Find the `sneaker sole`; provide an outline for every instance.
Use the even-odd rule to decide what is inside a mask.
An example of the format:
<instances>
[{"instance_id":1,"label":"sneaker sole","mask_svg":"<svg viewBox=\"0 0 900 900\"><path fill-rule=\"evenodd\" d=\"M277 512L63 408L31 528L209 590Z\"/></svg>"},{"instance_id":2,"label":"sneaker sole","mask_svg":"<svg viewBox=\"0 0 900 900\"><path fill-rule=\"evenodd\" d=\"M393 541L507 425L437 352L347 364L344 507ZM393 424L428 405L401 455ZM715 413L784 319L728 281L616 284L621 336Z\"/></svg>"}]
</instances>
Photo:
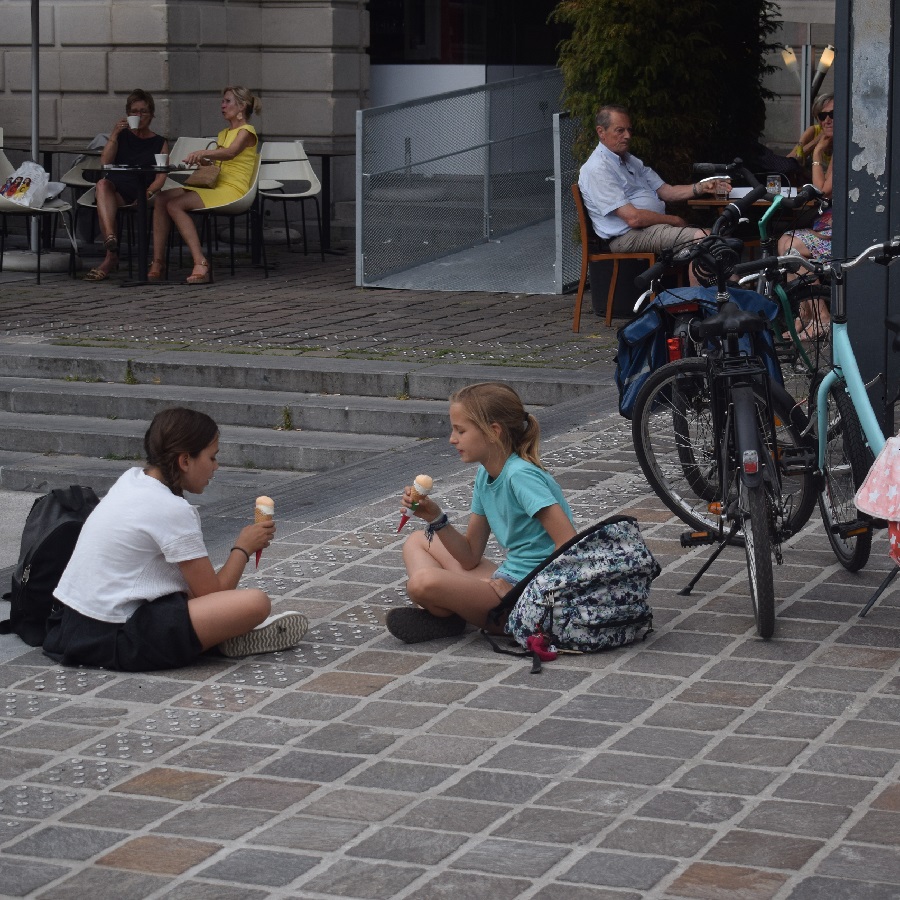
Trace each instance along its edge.
<instances>
[{"instance_id":1,"label":"sneaker sole","mask_svg":"<svg viewBox=\"0 0 900 900\"><path fill-rule=\"evenodd\" d=\"M288 616L284 616L263 627L224 641L218 647L222 654L229 657L240 657L283 650L296 646L308 630L308 622L305 616L299 613Z\"/></svg>"}]
</instances>

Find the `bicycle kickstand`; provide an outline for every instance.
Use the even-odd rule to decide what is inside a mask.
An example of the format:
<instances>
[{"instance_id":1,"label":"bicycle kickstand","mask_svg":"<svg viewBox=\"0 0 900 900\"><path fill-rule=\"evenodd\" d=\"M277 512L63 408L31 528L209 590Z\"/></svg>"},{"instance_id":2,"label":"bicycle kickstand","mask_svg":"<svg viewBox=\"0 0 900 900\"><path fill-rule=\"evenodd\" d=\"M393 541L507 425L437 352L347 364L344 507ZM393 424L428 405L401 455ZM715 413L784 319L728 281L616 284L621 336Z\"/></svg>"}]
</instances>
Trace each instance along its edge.
<instances>
[{"instance_id":1,"label":"bicycle kickstand","mask_svg":"<svg viewBox=\"0 0 900 900\"><path fill-rule=\"evenodd\" d=\"M866 604L858 614L860 618L865 617L880 597L900 571L900 567L895 565L888 574L871 597Z\"/></svg>"},{"instance_id":2,"label":"bicycle kickstand","mask_svg":"<svg viewBox=\"0 0 900 900\"><path fill-rule=\"evenodd\" d=\"M690 595L694 586L698 583L700 579L708 570L734 536L738 528L738 522L734 521L727 535L719 542L717 546L698 572L685 587L678 592L679 595L684 596Z\"/></svg>"}]
</instances>

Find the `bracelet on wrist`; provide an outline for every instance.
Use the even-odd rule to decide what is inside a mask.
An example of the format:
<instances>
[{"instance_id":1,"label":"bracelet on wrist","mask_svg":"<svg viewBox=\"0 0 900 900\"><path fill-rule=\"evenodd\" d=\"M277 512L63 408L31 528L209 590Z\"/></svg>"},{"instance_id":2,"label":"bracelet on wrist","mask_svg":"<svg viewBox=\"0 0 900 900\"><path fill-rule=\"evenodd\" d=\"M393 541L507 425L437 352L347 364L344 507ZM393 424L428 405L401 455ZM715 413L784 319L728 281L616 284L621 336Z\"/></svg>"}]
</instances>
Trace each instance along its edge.
<instances>
[{"instance_id":1,"label":"bracelet on wrist","mask_svg":"<svg viewBox=\"0 0 900 900\"><path fill-rule=\"evenodd\" d=\"M246 556L247 562L251 561L250 560L250 553L243 548L235 545L231 548L230 552L238 551L242 553Z\"/></svg>"},{"instance_id":2,"label":"bracelet on wrist","mask_svg":"<svg viewBox=\"0 0 900 900\"><path fill-rule=\"evenodd\" d=\"M818 166L822 167L823 163L819 161L813 160L811 164L813 166Z\"/></svg>"},{"instance_id":3,"label":"bracelet on wrist","mask_svg":"<svg viewBox=\"0 0 900 900\"><path fill-rule=\"evenodd\" d=\"M694 198L698 197L699 193L698 190L698 186L695 182L692 186L692 193Z\"/></svg>"},{"instance_id":4,"label":"bracelet on wrist","mask_svg":"<svg viewBox=\"0 0 900 900\"><path fill-rule=\"evenodd\" d=\"M439 517L426 525L425 531L425 535L429 545L433 539L435 533L449 525L449 519L447 513L442 513Z\"/></svg>"}]
</instances>

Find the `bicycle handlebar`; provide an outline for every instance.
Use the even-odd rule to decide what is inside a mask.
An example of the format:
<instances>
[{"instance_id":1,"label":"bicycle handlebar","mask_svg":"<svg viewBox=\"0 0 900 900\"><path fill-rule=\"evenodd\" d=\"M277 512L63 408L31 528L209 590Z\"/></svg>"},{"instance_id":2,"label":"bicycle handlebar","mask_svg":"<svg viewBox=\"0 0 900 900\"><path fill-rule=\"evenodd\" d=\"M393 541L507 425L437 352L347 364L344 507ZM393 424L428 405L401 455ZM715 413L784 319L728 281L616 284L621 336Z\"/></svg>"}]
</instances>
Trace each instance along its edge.
<instances>
[{"instance_id":1,"label":"bicycle handlebar","mask_svg":"<svg viewBox=\"0 0 900 900\"><path fill-rule=\"evenodd\" d=\"M738 264L734 267L733 274L738 276L776 269L783 269L795 275L802 267L816 274L822 274L825 268L823 264L814 260L804 258L798 254L794 253L783 256L773 256Z\"/></svg>"}]
</instances>

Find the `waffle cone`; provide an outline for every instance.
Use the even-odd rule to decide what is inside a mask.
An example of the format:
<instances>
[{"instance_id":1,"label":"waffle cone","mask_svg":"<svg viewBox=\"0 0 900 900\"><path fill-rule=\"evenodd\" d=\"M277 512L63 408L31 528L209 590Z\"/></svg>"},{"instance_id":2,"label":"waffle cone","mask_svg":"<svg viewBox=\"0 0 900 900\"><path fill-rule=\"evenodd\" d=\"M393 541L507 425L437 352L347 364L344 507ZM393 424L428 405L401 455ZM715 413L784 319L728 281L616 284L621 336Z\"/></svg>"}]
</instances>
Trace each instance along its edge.
<instances>
[{"instance_id":1,"label":"waffle cone","mask_svg":"<svg viewBox=\"0 0 900 900\"><path fill-rule=\"evenodd\" d=\"M267 514L260 511L259 508L254 508L254 522L257 524L262 522L266 522L274 520L274 515Z\"/></svg>"}]
</instances>

